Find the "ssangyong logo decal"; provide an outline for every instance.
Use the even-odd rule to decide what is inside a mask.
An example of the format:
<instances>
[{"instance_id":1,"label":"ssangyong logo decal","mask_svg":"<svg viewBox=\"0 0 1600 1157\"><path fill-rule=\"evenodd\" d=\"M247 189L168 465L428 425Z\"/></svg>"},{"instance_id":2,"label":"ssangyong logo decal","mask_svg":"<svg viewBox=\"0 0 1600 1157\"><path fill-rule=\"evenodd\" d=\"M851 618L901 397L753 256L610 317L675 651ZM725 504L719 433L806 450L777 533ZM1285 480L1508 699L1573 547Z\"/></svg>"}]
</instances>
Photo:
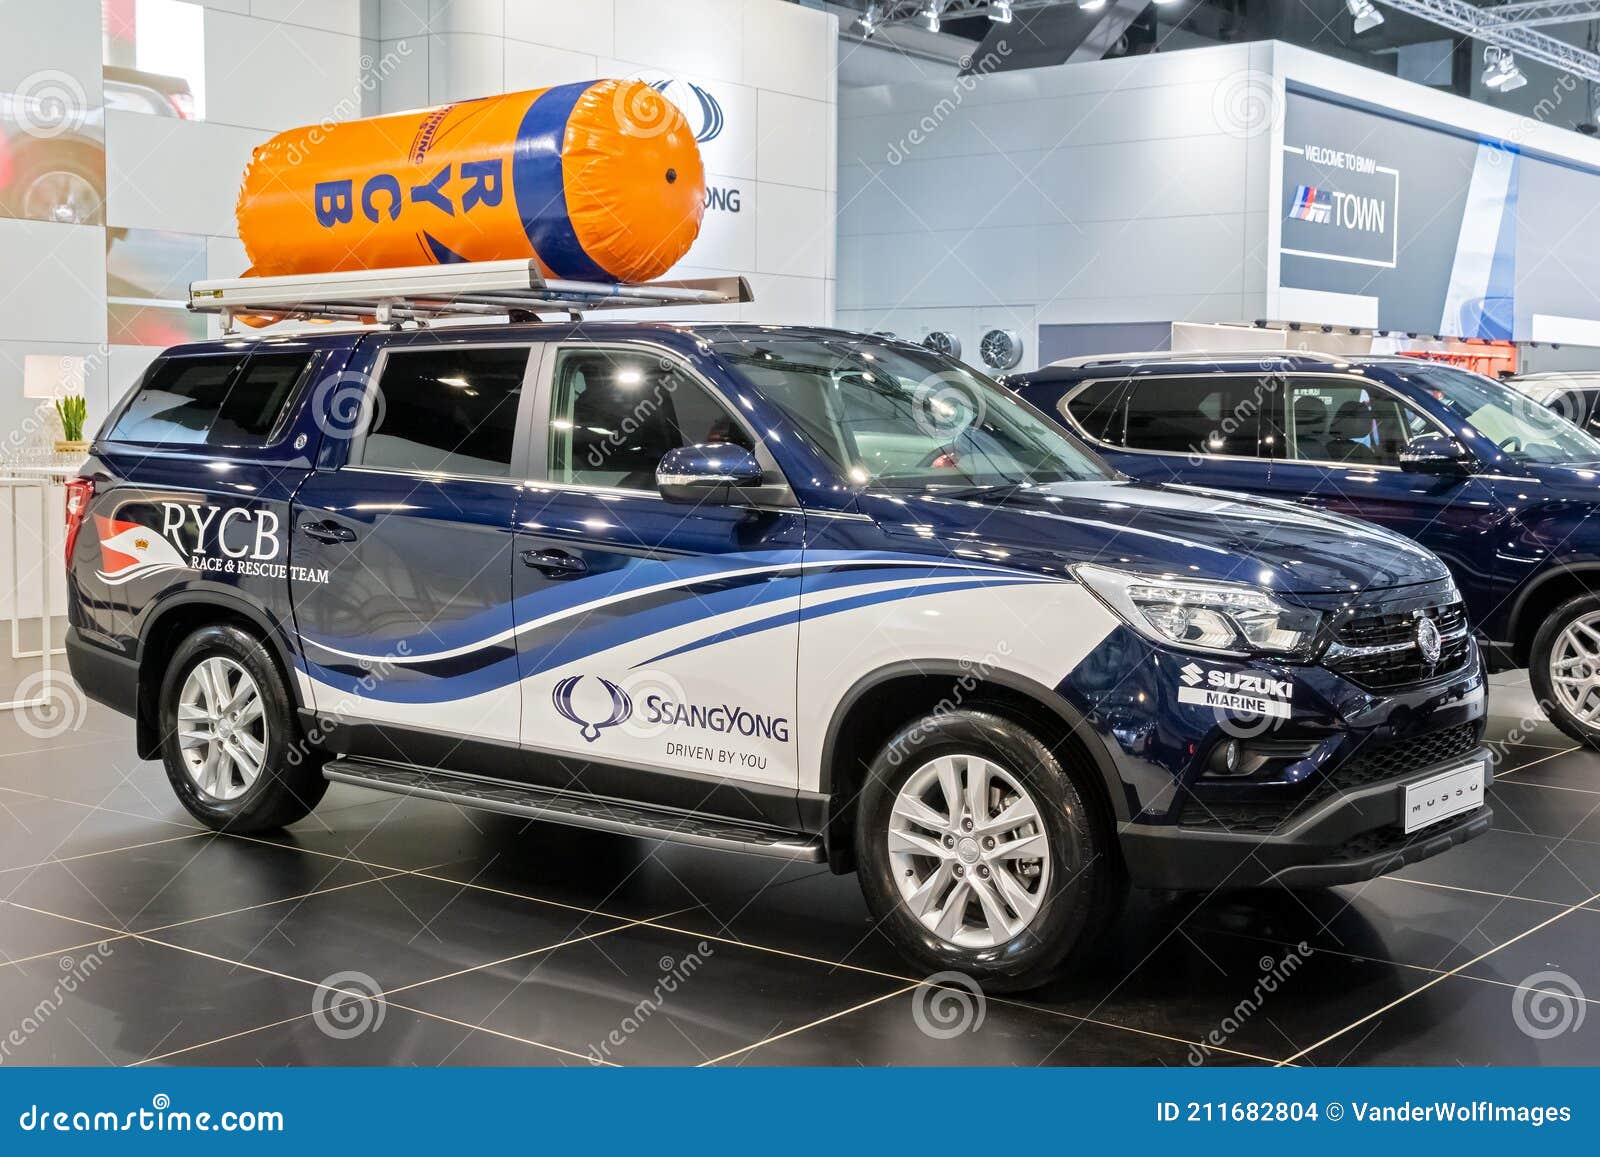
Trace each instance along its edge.
<instances>
[{"instance_id":1,"label":"ssangyong logo decal","mask_svg":"<svg viewBox=\"0 0 1600 1157\"><path fill-rule=\"evenodd\" d=\"M1442 636L1436 624L1431 618L1419 618L1416 629L1416 644L1423 660L1430 668L1439 662L1442 649Z\"/></svg>"},{"instance_id":2,"label":"ssangyong logo decal","mask_svg":"<svg viewBox=\"0 0 1600 1157\"><path fill-rule=\"evenodd\" d=\"M135 579L170 571L191 569L183 555L163 536L136 522L123 521L96 515L95 521L100 541L102 565L96 576L109 585L121 585Z\"/></svg>"},{"instance_id":3,"label":"ssangyong logo decal","mask_svg":"<svg viewBox=\"0 0 1600 1157\"><path fill-rule=\"evenodd\" d=\"M720 104L705 88L693 83L669 77L653 81L650 86L674 103L684 114L693 128L697 143L704 144L719 138L725 127L725 114Z\"/></svg>"},{"instance_id":4,"label":"ssangyong logo decal","mask_svg":"<svg viewBox=\"0 0 1600 1157\"><path fill-rule=\"evenodd\" d=\"M602 677L594 677L608 692L610 699L610 713L602 718L584 718L574 705L574 693L585 676L575 675L564 678L557 683L552 692L553 705L561 716L579 727L580 733L586 741L592 743L599 739L603 730L625 723L632 716L633 706L630 696L618 685Z\"/></svg>"}]
</instances>

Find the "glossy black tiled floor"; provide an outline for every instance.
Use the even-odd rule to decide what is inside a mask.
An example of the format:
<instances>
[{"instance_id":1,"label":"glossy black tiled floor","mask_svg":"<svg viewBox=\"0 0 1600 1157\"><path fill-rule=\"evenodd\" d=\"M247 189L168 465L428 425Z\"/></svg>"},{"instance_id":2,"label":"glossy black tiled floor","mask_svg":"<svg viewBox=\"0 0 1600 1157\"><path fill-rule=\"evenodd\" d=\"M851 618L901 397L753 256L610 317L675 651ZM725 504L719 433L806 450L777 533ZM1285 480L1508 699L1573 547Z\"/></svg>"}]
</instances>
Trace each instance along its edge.
<instances>
[{"instance_id":1,"label":"glossy black tiled floor","mask_svg":"<svg viewBox=\"0 0 1600 1157\"><path fill-rule=\"evenodd\" d=\"M986 999L924 985L872 926L852 877L521 822L335 786L316 815L271 840L219 837L194 827L172 799L161 768L132 759L130 725L94 708L77 728L44 743L0 719L0 1064L670 1065L1530 1064L1600 1063L1600 1018L1584 1023L1600 988L1600 755L1578 750L1546 726L1504 751L1492 834L1394 878L1317 893L1267 891L1209 897L1137 896L1103 967L1024 996ZM1491 739L1502 737L1531 707L1523 677L1497 678Z\"/></svg>"}]
</instances>

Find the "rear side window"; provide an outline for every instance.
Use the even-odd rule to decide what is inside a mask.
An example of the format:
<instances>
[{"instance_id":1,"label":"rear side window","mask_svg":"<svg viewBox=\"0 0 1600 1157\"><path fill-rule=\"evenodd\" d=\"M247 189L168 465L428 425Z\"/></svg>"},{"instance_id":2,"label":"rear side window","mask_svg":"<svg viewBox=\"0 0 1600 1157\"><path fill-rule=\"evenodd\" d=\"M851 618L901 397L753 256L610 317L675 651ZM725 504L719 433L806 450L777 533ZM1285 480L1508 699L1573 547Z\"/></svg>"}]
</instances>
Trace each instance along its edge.
<instances>
[{"instance_id":1,"label":"rear side window","mask_svg":"<svg viewBox=\"0 0 1600 1157\"><path fill-rule=\"evenodd\" d=\"M510 475L517 416L530 350L526 345L477 348L392 349L388 354L381 372L368 430L352 456L352 463L383 469L494 477Z\"/></svg>"},{"instance_id":2,"label":"rear side window","mask_svg":"<svg viewBox=\"0 0 1600 1157\"><path fill-rule=\"evenodd\" d=\"M1118 381L1095 381L1071 396L1065 404L1068 412L1088 437L1097 441L1119 446L1124 444L1126 409L1126 382Z\"/></svg>"},{"instance_id":3,"label":"rear side window","mask_svg":"<svg viewBox=\"0 0 1600 1157\"><path fill-rule=\"evenodd\" d=\"M113 440L165 446L201 445L232 448L258 447L272 440L295 389L307 370L313 356L305 351L170 358L154 366L108 436Z\"/></svg>"},{"instance_id":4,"label":"rear side window","mask_svg":"<svg viewBox=\"0 0 1600 1157\"><path fill-rule=\"evenodd\" d=\"M1256 457L1260 414L1268 394L1268 384L1252 378L1204 377L1137 380L1131 384L1127 403L1125 447L1174 453Z\"/></svg>"}]
</instances>

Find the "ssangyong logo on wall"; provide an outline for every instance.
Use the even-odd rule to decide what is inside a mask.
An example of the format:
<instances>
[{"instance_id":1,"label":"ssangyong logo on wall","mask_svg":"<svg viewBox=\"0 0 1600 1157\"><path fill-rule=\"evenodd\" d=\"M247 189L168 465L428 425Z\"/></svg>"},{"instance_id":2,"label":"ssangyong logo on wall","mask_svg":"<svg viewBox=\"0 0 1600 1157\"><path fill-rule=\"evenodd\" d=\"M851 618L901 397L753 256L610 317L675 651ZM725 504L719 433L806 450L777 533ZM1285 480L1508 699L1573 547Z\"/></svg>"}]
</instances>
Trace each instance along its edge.
<instances>
[{"instance_id":1,"label":"ssangyong logo on wall","mask_svg":"<svg viewBox=\"0 0 1600 1157\"><path fill-rule=\"evenodd\" d=\"M670 77L649 81L651 87L668 99L682 111L694 130L696 142L706 144L718 138L725 128L725 114L720 104L710 92L700 85Z\"/></svg>"}]
</instances>

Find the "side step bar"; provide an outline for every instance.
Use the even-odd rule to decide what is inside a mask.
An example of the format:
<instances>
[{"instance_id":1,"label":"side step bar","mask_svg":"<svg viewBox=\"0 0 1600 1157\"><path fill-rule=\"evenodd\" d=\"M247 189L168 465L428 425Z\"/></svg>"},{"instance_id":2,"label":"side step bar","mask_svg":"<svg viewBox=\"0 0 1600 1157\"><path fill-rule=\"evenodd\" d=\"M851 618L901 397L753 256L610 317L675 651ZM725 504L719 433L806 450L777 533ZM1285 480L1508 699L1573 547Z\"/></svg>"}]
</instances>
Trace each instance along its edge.
<instances>
[{"instance_id":1,"label":"side step bar","mask_svg":"<svg viewBox=\"0 0 1600 1157\"><path fill-rule=\"evenodd\" d=\"M810 863L820 863L826 858L821 838L757 825L534 787L437 771L425 771L349 759L328 762L323 769L325 779L387 792L449 802L462 807L512 815L540 821L596 829L636 837L668 841Z\"/></svg>"}]
</instances>

